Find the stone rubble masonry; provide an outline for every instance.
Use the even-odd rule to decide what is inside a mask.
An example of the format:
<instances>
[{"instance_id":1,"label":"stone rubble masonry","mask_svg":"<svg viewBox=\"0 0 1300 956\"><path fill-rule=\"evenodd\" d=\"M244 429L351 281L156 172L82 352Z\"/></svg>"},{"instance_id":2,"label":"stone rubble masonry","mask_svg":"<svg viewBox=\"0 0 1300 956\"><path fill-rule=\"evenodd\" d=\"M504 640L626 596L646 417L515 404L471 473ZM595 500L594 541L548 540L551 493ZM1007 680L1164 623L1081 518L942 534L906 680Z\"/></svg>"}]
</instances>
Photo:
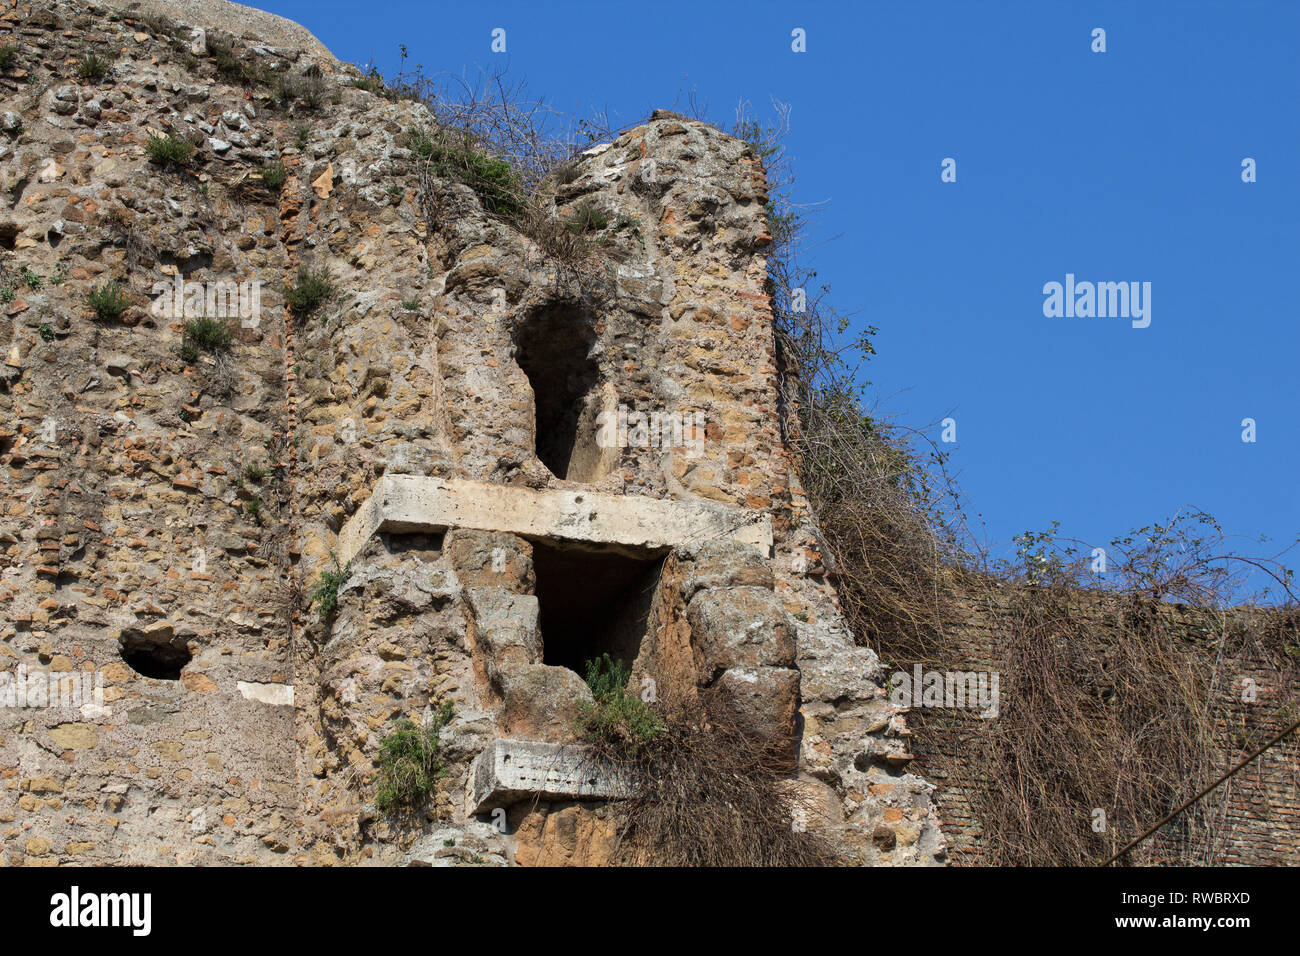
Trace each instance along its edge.
<instances>
[{"instance_id":1,"label":"stone rubble masonry","mask_svg":"<svg viewBox=\"0 0 1300 956\"><path fill-rule=\"evenodd\" d=\"M710 695L789 755L791 790L853 859L868 865L936 865L947 856L928 782L910 771L909 732L886 699L879 662L845 627L783 429L767 265L766 183L759 160L743 141L665 111L579 156L549 200L559 218L590 202L609 214L599 269L576 279L460 183L435 179L426 196L405 134L433 122L423 105L373 96L301 26L219 1L81 4L64 0L0 0L0 43L17 50L0 88L0 266L6 283L26 267L46 279L0 306L0 668L102 677L102 706L0 710L0 865L609 863L618 805L560 795L509 806L506 832L465 811L473 761L501 739L557 746L575 743L574 719L591 695L579 675L549 660L536 569L543 542L655 552L633 682L652 677L674 692ZM539 457L538 396L520 361L524 331L559 316L581 346L580 481L554 476ZM152 314L151 288L174 279L262 281L262 316L221 355L181 356L185 320ZM426 724L449 701L454 715L440 735L446 773L422 812L385 818L374 807L378 746L400 720ZM300 74L320 72L320 108L286 107L217 73L208 46L220 31L247 62ZM596 413L620 407L705 423L691 444L595 449L589 430ZM291 316L283 302L301 267L329 269L338 293L310 317ZM142 642L188 657L177 680L149 678L128 665L121 652ZM147 161L144 143L162 131L198 144L187 169L165 171ZM130 292L131 306L116 322L97 319L84 304L90 289L115 280ZM338 559L351 570L328 621L312 595ZM98 83L76 79L73 67L91 48L114 53L109 77ZM398 486L435 491L428 511L386 514ZM288 173L278 194L260 181L272 161ZM169 36L153 13L181 25Z\"/></svg>"}]
</instances>

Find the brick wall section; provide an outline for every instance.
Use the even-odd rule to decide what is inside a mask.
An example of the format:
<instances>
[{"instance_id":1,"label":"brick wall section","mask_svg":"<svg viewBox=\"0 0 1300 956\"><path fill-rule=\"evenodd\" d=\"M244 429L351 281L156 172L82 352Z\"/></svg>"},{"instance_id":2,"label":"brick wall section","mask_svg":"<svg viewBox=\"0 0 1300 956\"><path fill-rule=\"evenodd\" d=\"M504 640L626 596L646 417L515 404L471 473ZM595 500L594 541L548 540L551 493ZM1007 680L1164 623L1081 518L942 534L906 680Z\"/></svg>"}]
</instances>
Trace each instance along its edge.
<instances>
[{"instance_id":1,"label":"brick wall section","mask_svg":"<svg viewBox=\"0 0 1300 956\"><path fill-rule=\"evenodd\" d=\"M1205 800L1222 822L1220 844L1197 858L1181 857L1180 832L1175 819L1150 839L1141 862L1153 864L1205 862L1217 865L1300 865L1300 734L1293 734L1253 762ZM985 831L971 801L983 785L969 756L984 722L971 711L916 708L908 714L919 773L938 787L935 796L953 865L979 865L987 862ZM1214 767L1224 771L1298 717L1295 701L1300 700L1300 682L1283 674L1257 649L1227 656L1222 673L1232 681L1216 695ZM996 603L968 601L944 636L945 658L940 670L997 670L999 635L1005 631L1004 613ZM1255 703L1243 703L1241 678L1253 678L1259 691Z\"/></svg>"}]
</instances>

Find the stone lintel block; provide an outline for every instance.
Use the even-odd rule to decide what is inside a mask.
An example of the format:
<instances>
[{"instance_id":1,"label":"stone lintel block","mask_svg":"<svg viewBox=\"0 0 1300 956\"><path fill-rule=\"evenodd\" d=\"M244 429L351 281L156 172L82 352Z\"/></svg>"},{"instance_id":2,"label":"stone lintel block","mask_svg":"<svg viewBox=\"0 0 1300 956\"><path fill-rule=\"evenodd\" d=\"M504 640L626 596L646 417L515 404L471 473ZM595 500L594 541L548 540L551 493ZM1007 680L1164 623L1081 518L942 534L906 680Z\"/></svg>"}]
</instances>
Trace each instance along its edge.
<instances>
[{"instance_id":1,"label":"stone lintel block","mask_svg":"<svg viewBox=\"0 0 1300 956\"><path fill-rule=\"evenodd\" d=\"M455 479L392 474L381 477L367 500L339 533L339 560L346 565L375 533L438 533L453 528L509 533L528 538L556 540L647 550L665 550L713 538L724 538L757 547L765 557L772 552L772 517L767 513L697 501L670 500L557 489L539 490Z\"/></svg>"},{"instance_id":2,"label":"stone lintel block","mask_svg":"<svg viewBox=\"0 0 1300 956\"><path fill-rule=\"evenodd\" d=\"M524 800L583 800L626 799L637 793L635 780L608 762L597 760L589 747L497 738L476 759L470 770L467 810L470 814L480 814Z\"/></svg>"}]
</instances>

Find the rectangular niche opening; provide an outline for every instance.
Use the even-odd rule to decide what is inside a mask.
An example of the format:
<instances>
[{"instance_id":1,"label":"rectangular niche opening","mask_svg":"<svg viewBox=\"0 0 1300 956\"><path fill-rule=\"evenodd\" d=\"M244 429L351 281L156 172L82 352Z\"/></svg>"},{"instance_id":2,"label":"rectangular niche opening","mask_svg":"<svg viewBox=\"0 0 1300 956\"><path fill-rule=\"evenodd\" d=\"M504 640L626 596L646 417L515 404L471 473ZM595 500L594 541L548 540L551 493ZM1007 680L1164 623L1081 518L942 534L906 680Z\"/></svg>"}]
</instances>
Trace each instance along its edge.
<instances>
[{"instance_id":1,"label":"rectangular niche opening","mask_svg":"<svg viewBox=\"0 0 1300 956\"><path fill-rule=\"evenodd\" d=\"M599 548L549 540L532 542L544 664L567 667L584 677L587 661L606 653L630 670L648 629L666 551Z\"/></svg>"},{"instance_id":2,"label":"rectangular niche opening","mask_svg":"<svg viewBox=\"0 0 1300 956\"><path fill-rule=\"evenodd\" d=\"M380 539L389 554L401 554L430 562L437 561L441 555L444 545L444 532L426 532L424 533L407 533L381 534Z\"/></svg>"}]
</instances>

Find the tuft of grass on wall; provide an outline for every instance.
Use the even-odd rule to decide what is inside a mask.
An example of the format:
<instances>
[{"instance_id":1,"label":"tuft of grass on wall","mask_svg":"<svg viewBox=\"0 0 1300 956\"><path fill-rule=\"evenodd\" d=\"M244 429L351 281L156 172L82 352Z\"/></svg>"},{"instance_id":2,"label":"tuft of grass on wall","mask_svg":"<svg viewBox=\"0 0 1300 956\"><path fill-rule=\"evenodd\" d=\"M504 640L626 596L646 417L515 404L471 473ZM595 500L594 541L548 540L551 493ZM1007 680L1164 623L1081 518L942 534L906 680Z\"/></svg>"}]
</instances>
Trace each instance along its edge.
<instances>
[{"instance_id":1,"label":"tuft of grass on wall","mask_svg":"<svg viewBox=\"0 0 1300 956\"><path fill-rule=\"evenodd\" d=\"M311 269L304 266L299 269L296 283L285 292L285 300L288 307L296 316L303 317L312 313L334 296L337 289L327 268Z\"/></svg>"},{"instance_id":2,"label":"tuft of grass on wall","mask_svg":"<svg viewBox=\"0 0 1300 956\"><path fill-rule=\"evenodd\" d=\"M88 54L79 61L74 70L74 74L78 79L88 82L96 83L102 80L109 74L112 64L112 60L93 52Z\"/></svg>"},{"instance_id":3,"label":"tuft of grass on wall","mask_svg":"<svg viewBox=\"0 0 1300 956\"><path fill-rule=\"evenodd\" d=\"M124 313L131 303L129 294L115 280L104 284L93 287L87 297L87 306L102 320L115 321Z\"/></svg>"},{"instance_id":4,"label":"tuft of grass on wall","mask_svg":"<svg viewBox=\"0 0 1300 956\"><path fill-rule=\"evenodd\" d=\"M381 742L377 759L379 771L376 793L376 807L384 814L417 809L428 800L438 780L447 773L438 736L452 717L452 704L448 701L439 708L430 724L422 727L409 720L402 721Z\"/></svg>"},{"instance_id":5,"label":"tuft of grass on wall","mask_svg":"<svg viewBox=\"0 0 1300 956\"><path fill-rule=\"evenodd\" d=\"M145 153L149 160L165 168L187 166L195 151L194 144L170 134L160 136L150 134L145 145Z\"/></svg>"},{"instance_id":6,"label":"tuft of grass on wall","mask_svg":"<svg viewBox=\"0 0 1300 956\"><path fill-rule=\"evenodd\" d=\"M351 575L351 563L340 568L336 554L331 552L330 556L334 565L334 570L324 570L312 594L312 601L318 603L318 610L322 620L328 620L337 608L339 591Z\"/></svg>"}]
</instances>

